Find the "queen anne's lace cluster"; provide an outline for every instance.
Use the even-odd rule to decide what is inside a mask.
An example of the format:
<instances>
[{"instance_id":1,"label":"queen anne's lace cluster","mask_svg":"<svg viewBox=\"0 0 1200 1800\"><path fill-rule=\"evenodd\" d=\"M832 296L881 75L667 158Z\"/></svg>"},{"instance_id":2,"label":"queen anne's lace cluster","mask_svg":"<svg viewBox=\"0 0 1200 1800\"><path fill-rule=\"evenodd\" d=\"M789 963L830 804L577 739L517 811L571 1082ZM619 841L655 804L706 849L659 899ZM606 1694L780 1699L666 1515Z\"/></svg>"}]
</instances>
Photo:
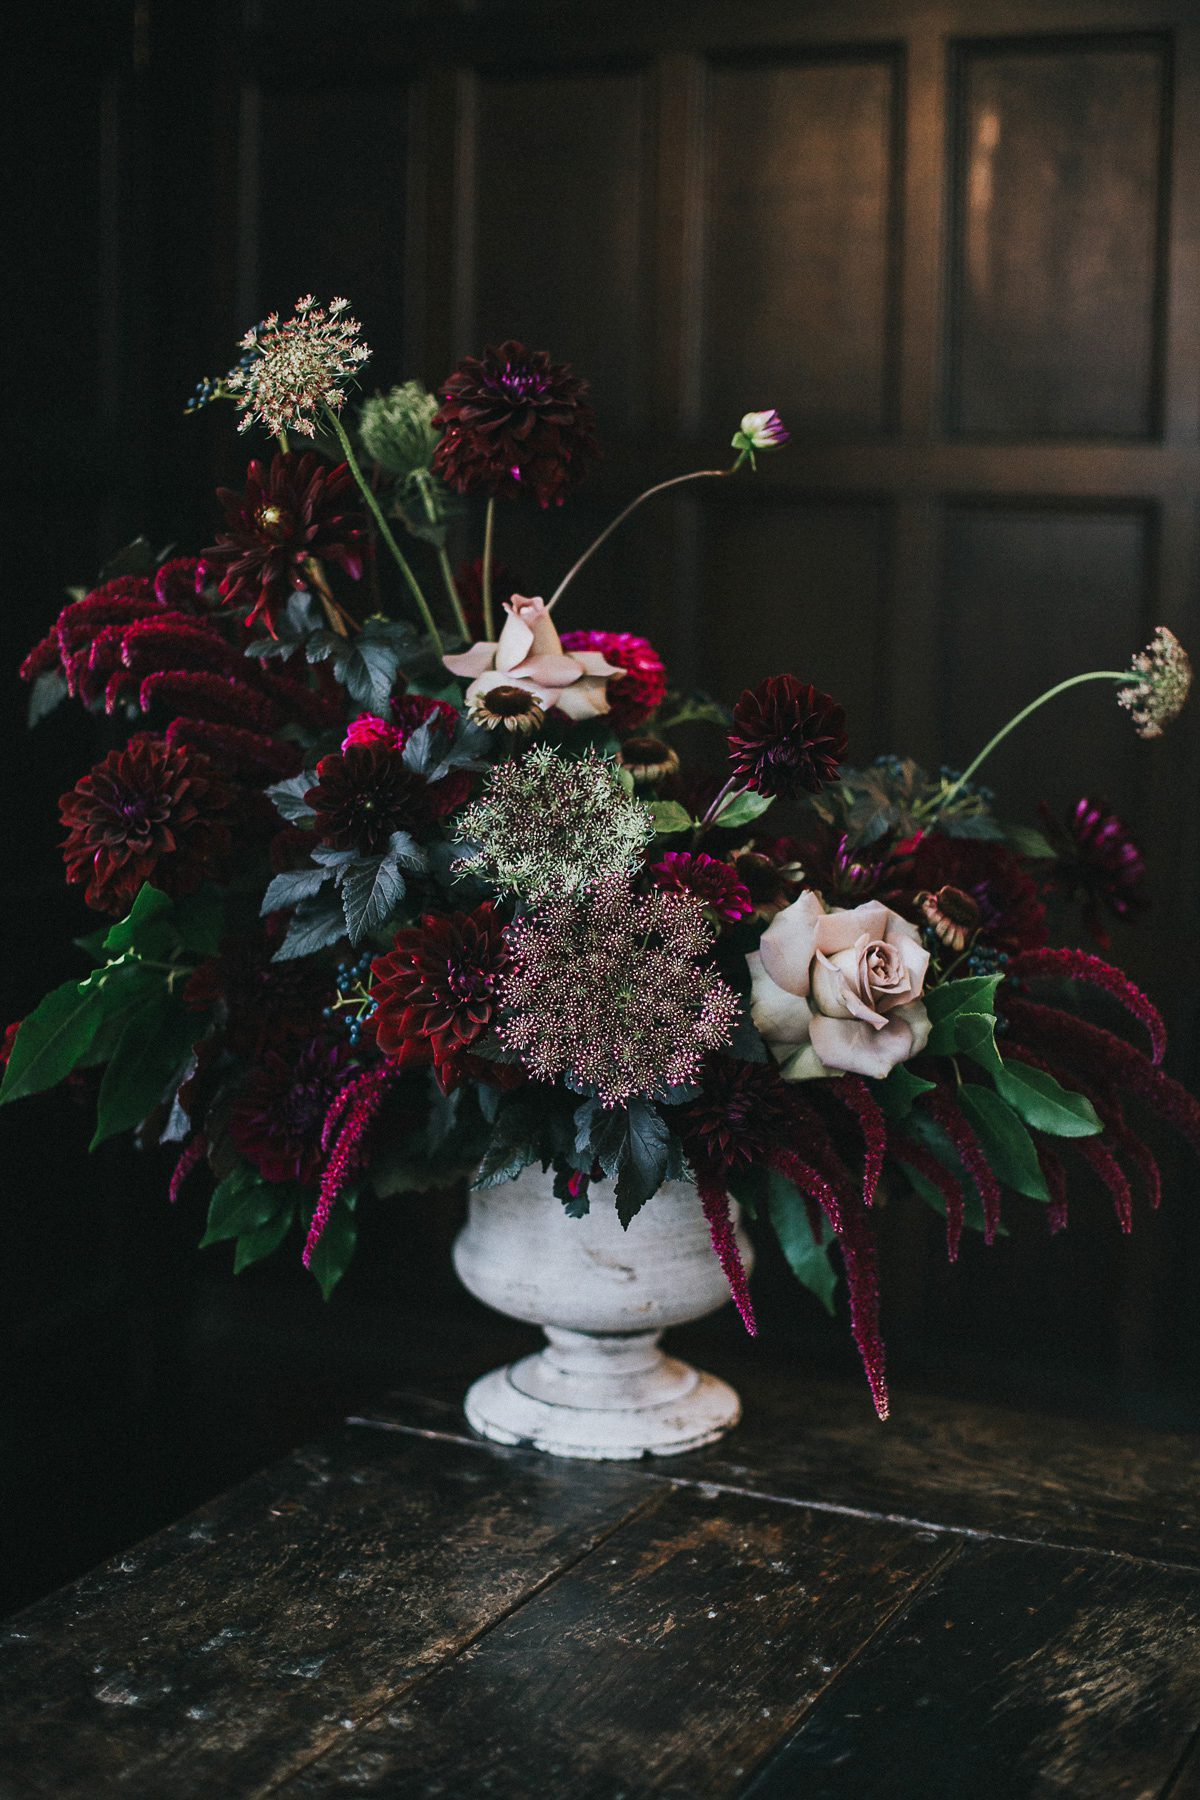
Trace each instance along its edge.
<instances>
[{"instance_id":1,"label":"queen anne's lace cluster","mask_svg":"<svg viewBox=\"0 0 1200 1800\"><path fill-rule=\"evenodd\" d=\"M238 430L245 432L257 419L275 436L292 429L309 437L315 436L315 416L322 405L339 412L345 400L344 387L371 353L359 339L360 325L352 318L342 316L350 302L336 298L326 311L310 294L297 301L295 315L283 324L276 313L247 333L241 345L253 353L228 374L225 385L243 415Z\"/></svg>"},{"instance_id":2,"label":"queen anne's lace cluster","mask_svg":"<svg viewBox=\"0 0 1200 1800\"><path fill-rule=\"evenodd\" d=\"M694 897L658 892L636 896L626 876L610 875L581 901L561 892L509 931L514 968L501 982L499 997L503 1015L499 1034L537 1080L552 1081L562 1076L612 1106L636 1094L653 1095L694 1080L705 1054L724 1045L739 1010L734 992L701 960L714 937Z\"/></svg>"},{"instance_id":3,"label":"queen anne's lace cluster","mask_svg":"<svg viewBox=\"0 0 1200 1800\"><path fill-rule=\"evenodd\" d=\"M1193 674L1188 655L1172 632L1166 626L1159 626L1150 644L1133 657L1130 678L1132 685L1122 689L1118 695L1118 702L1129 711L1139 735L1148 739L1161 736L1164 725L1176 717L1184 705L1192 682Z\"/></svg>"}]
</instances>

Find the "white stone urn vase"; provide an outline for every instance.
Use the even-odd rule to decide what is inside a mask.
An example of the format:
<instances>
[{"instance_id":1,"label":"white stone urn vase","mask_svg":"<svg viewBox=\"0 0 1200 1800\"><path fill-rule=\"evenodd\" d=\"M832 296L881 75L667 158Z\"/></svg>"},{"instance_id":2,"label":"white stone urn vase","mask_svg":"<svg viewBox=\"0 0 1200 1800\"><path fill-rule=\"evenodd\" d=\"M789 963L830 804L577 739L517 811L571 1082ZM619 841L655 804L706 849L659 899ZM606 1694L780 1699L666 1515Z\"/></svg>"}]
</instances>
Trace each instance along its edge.
<instances>
[{"instance_id":1,"label":"white stone urn vase","mask_svg":"<svg viewBox=\"0 0 1200 1800\"><path fill-rule=\"evenodd\" d=\"M731 1386L661 1352L657 1343L663 1328L702 1317L729 1301L730 1295L695 1188L687 1182L665 1183L623 1230L617 1215L613 1187L608 1181L591 1186L589 1214L573 1220L553 1192L553 1176L534 1165L508 1184L471 1194L469 1216L453 1247L454 1266L468 1292L503 1314L543 1326L549 1344L540 1352L486 1375L472 1385L464 1403L468 1421L480 1433L503 1444L525 1444L557 1456L620 1460L686 1451L715 1440L740 1420L741 1403ZM736 1238L747 1272L754 1262L751 1243L739 1227Z\"/></svg>"}]
</instances>

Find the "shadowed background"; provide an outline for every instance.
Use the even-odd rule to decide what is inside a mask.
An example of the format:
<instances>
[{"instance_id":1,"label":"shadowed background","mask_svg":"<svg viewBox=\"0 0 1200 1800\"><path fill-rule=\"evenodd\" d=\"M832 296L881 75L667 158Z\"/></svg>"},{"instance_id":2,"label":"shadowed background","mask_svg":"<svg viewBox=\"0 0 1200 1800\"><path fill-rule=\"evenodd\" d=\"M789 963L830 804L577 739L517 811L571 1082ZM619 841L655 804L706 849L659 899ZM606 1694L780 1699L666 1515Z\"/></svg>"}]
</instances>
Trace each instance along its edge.
<instances>
[{"instance_id":1,"label":"shadowed background","mask_svg":"<svg viewBox=\"0 0 1200 1800\"><path fill-rule=\"evenodd\" d=\"M606 458L562 513L503 508L497 550L526 593L546 592L598 529L647 482L730 459L729 436L745 409L777 406L794 440L753 479L694 488L646 511L590 564L565 603L564 625L638 630L653 640L679 680L733 701L743 685L786 667L845 703L855 760L891 750L960 766L1008 715L1050 682L1084 667L1120 667L1162 621L1196 651L1200 386L1200 28L1186 0L972 0L972 4L596 4L273 3L175 7L140 1L45 11L12 59L8 265L20 314L7 371L7 599L0 618L9 917L1 1025L84 966L69 941L96 923L62 879L56 800L109 746L105 725L67 706L27 735L16 665L75 585L137 533L191 554L212 540L217 482L239 485L251 449L219 407L186 419L182 404L200 376L228 368L242 330L305 292L348 295L375 353L362 386L444 378L458 356L514 334L589 376ZM232 1279L228 1245L198 1255L204 1183L167 1208L171 1152L86 1151L91 1116L67 1090L0 1113L8 1236L1 1474L8 1528L2 1597L14 1605L92 1564L423 1364L456 1363L491 1329L448 1267L462 1197L403 1197L365 1212L356 1262L329 1305L285 1257ZM988 1252L973 1238L951 1272L936 1217L898 1199L881 1214L884 1331L895 1379L1058 1409L1198 1425L1200 1231L1195 1167L1162 1136L1164 1207L1122 1242L1108 1200L1081 1179L1068 1233L1051 1243L1034 1202L1008 1203L1009 1236ZM988 771L1011 818L1101 792L1135 827L1150 857L1155 910L1112 951L1168 1013L1171 1073L1194 1085L1197 1042L1197 712L1156 745L1141 744L1104 689L1083 689L1005 746ZM849 1331L795 1286L766 1248L756 1284L764 1359L854 1369ZM460 525L458 556L479 553L478 519Z\"/></svg>"}]
</instances>

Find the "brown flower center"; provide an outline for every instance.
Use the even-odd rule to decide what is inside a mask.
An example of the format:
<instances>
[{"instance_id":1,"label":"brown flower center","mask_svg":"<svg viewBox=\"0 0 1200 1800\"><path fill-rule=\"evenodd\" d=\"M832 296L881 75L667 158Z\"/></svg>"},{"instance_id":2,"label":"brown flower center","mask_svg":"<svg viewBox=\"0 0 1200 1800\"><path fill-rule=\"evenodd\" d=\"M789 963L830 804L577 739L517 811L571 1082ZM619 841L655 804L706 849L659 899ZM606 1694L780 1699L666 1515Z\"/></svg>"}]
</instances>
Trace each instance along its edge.
<instances>
[{"instance_id":1,"label":"brown flower center","mask_svg":"<svg viewBox=\"0 0 1200 1800\"><path fill-rule=\"evenodd\" d=\"M503 685L490 689L487 694L485 703L488 711L499 718L517 718L526 716L538 710L537 698L519 687Z\"/></svg>"}]
</instances>

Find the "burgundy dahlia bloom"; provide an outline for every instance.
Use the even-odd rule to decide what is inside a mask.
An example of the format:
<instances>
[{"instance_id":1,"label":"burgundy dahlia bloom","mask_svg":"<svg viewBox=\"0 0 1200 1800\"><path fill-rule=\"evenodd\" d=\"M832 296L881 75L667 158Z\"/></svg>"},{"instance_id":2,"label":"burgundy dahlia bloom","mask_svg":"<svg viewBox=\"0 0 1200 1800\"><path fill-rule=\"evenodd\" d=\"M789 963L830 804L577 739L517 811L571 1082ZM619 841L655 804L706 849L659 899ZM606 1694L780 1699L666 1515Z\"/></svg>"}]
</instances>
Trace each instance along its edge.
<instances>
[{"instance_id":1,"label":"burgundy dahlia bloom","mask_svg":"<svg viewBox=\"0 0 1200 1800\"><path fill-rule=\"evenodd\" d=\"M415 832L432 817L430 785L404 765L399 750L385 743L351 743L343 752L331 754L317 764L318 785L307 792L305 801L316 810L316 835L333 849L356 850L365 855L379 855L386 849L390 835L399 830Z\"/></svg>"},{"instance_id":2,"label":"burgundy dahlia bloom","mask_svg":"<svg viewBox=\"0 0 1200 1800\"><path fill-rule=\"evenodd\" d=\"M722 922L732 923L754 912L754 901L730 864L703 853L671 852L647 870L655 886L666 892L691 893Z\"/></svg>"},{"instance_id":3,"label":"burgundy dahlia bloom","mask_svg":"<svg viewBox=\"0 0 1200 1800\"><path fill-rule=\"evenodd\" d=\"M339 1044L331 1048L320 1039L313 1039L291 1060L272 1050L246 1076L230 1121L230 1135L237 1147L268 1181L315 1185L323 1160L320 1141L328 1109L351 1076L349 1046Z\"/></svg>"},{"instance_id":4,"label":"burgundy dahlia bloom","mask_svg":"<svg viewBox=\"0 0 1200 1800\"><path fill-rule=\"evenodd\" d=\"M729 743L734 775L761 793L789 799L816 792L835 777L848 745L844 710L830 696L788 674L770 677L743 693L735 709Z\"/></svg>"},{"instance_id":5,"label":"burgundy dahlia bloom","mask_svg":"<svg viewBox=\"0 0 1200 1800\"><path fill-rule=\"evenodd\" d=\"M230 845L230 828L222 816L234 798L207 758L185 746L172 747L151 736L135 737L124 751L113 751L60 800L61 818L70 831L63 847L68 883L88 882L85 898L90 907L123 917L146 880L172 896L190 894L207 877L214 876Z\"/></svg>"},{"instance_id":6,"label":"burgundy dahlia bloom","mask_svg":"<svg viewBox=\"0 0 1200 1800\"><path fill-rule=\"evenodd\" d=\"M929 922L917 897L923 893L937 894L943 888L955 888L979 908L978 941L1010 955L1045 944L1047 935L1045 910L1033 881L1014 852L996 841L954 838L935 832L925 835L915 847L903 892L882 895L921 928Z\"/></svg>"},{"instance_id":7,"label":"burgundy dahlia bloom","mask_svg":"<svg viewBox=\"0 0 1200 1800\"><path fill-rule=\"evenodd\" d=\"M567 364L554 364L546 351L534 352L512 339L497 347L487 346L481 359L465 357L440 391L444 401L433 422L445 432L434 454L433 469L458 494L516 498L529 493L543 507L561 503L564 492L582 479L590 462L598 458L592 410L581 400L588 383L572 375Z\"/></svg>"},{"instance_id":8,"label":"burgundy dahlia bloom","mask_svg":"<svg viewBox=\"0 0 1200 1800\"><path fill-rule=\"evenodd\" d=\"M716 1173L767 1161L770 1151L786 1129L790 1097L773 1063L751 1063L720 1054L710 1056L704 1065L701 1097L683 1108L680 1130L689 1158Z\"/></svg>"},{"instance_id":9,"label":"burgundy dahlia bloom","mask_svg":"<svg viewBox=\"0 0 1200 1800\"><path fill-rule=\"evenodd\" d=\"M1056 854L1056 861L1046 887L1060 892L1082 904L1083 920L1094 942L1107 951L1112 940L1100 914L1102 907L1121 920L1134 920L1148 904L1145 892L1146 862L1122 821L1105 800L1084 795L1071 810L1064 824L1055 818L1046 802L1040 802L1039 811L1048 837Z\"/></svg>"},{"instance_id":10,"label":"burgundy dahlia bloom","mask_svg":"<svg viewBox=\"0 0 1200 1800\"><path fill-rule=\"evenodd\" d=\"M594 631L574 631L562 634L561 643L565 653L584 651L599 652L608 661L626 671L623 677L610 677L608 687L609 721L619 734L634 730L662 704L667 690L665 670L660 657L649 642L631 634Z\"/></svg>"},{"instance_id":11,"label":"burgundy dahlia bloom","mask_svg":"<svg viewBox=\"0 0 1200 1800\"><path fill-rule=\"evenodd\" d=\"M392 951L374 960L372 994L378 1004L373 1020L377 1045L385 1056L400 1063L433 1061L440 1071L453 1062L489 1028L495 1009L497 983L510 964L503 924L490 901L469 913L425 914L419 927L398 931Z\"/></svg>"},{"instance_id":12,"label":"burgundy dahlia bloom","mask_svg":"<svg viewBox=\"0 0 1200 1800\"><path fill-rule=\"evenodd\" d=\"M357 581L362 572L363 522L361 514L347 507L355 486L346 464L331 468L310 451L299 457L290 452L275 454L268 471L255 459L248 466L245 493L218 488L229 529L204 554L211 572L221 574L220 595L229 604L241 599L254 601L248 624L261 619L273 636L276 619L292 590L307 586L303 565L311 555L335 562Z\"/></svg>"}]
</instances>

